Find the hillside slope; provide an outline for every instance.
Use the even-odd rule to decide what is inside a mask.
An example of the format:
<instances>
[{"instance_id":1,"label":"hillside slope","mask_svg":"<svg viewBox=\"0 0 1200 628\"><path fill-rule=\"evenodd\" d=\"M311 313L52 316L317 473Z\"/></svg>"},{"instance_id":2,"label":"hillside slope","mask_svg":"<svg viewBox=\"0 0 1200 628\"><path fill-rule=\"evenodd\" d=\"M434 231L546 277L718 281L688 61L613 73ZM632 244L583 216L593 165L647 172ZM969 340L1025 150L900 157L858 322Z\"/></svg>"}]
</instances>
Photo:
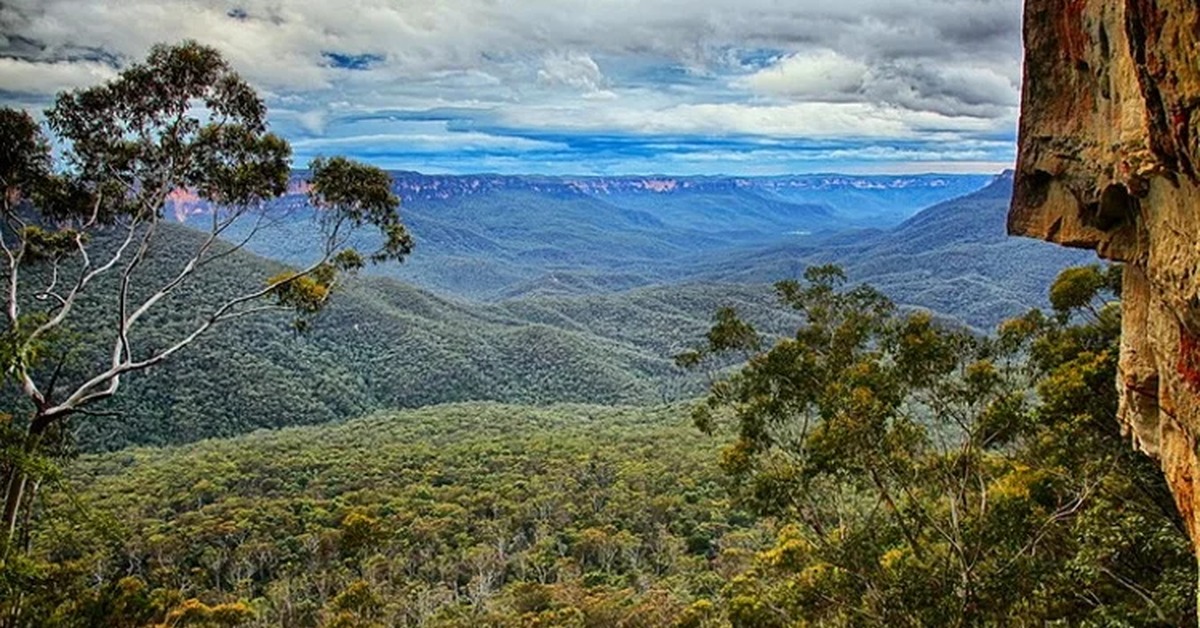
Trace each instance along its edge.
<instances>
[{"instance_id":1,"label":"hillside slope","mask_svg":"<svg viewBox=\"0 0 1200 628\"><path fill-rule=\"evenodd\" d=\"M379 268L374 272L460 298L491 300L527 295L584 295L618 291L672 281L691 268L697 256L720 260L745 247L760 247L802 234L825 233L866 226L886 227L895 225L924 206L974 191L988 180L978 175L855 176L837 175L749 178L717 177L636 177L582 178L482 175L442 176L395 171L395 191L403 200L402 213L422 252L404 266ZM277 221L250 246L255 253L292 264L309 262L314 247L299 178L290 194L270 206ZM181 219L202 220L203 207L176 206Z\"/></svg>"},{"instance_id":2,"label":"hillside slope","mask_svg":"<svg viewBox=\"0 0 1200 628\"><path fill-rule=\"evenodd\" d=\"M816 263L837 263L845 268L851 280L871 283L899 303L927 308L988 330L1003 320L1036 306L1046 305L1046 289L1062 268L1095 262L1094 254L1064 249L1033 240L1006 236L1004 224L1012 191L1012 174L1007 172L977 192L929 207L892 229L849 232L742 252L727 259L710 262L687 278L696 281L752 283L797 276L806 266Z\"/></svg>"},{"instance_id":3,"label":"hillside slope","mask_svg":"<svg viewBox=\"0 0 1200 628\"><path fill-rule=\"evenodd\" d=\"M643 289L617 295L534 299L490 305L458 302L385 278L362 277L348 283L307 334L296 334L286 316L267 316L232 321L158 367L126 378L120 394L97 409L108 414L78 420L80 443L87 449L111 449L133 444L169 444L239 434L259 428L329 422L381 408L414 407L456 401L495 401L538 404L558 402L643 403L700 392L699 379L680 375L670 358L705 333L716 308L728 305L759 319L764 328L784 333L797 322L793 314L779 311L767 286L695 285ZM253 288L282 269L280 264L243 252L224 259L146 317L134 334L135 351L148 351L181 336L198 319L200 306L213 306L224 297ZM113 304L96 295L81 306L74 330L77 340L62 381L78 380L86 365L101 362L112 338L103 321L114 319ZM144 285L165 280L198 234L186 227L172 226L139 272Z\"/></svg>"}]
</instances>

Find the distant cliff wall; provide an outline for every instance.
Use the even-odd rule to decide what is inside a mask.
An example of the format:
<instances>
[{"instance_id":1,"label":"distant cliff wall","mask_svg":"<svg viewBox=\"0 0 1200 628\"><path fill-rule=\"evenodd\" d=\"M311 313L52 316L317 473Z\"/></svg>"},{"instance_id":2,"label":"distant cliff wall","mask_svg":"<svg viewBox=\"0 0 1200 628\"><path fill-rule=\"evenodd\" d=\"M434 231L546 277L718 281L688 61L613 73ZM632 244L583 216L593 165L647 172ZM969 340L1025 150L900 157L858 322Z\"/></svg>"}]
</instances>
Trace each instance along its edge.
<instances>
[{"instance_id":1,"label":"distant cliff wall","mask_svg":"<svg viewBox=\"0 0 1200 628\"><path fill-rule=\"evenodd\" d=\"M1196 547L1200 547L1200 476L1196 447L1200 426L1200 178L1200 7L1195 0L1027 0L1025 11L1026 60L1017 170L1008 231L1072 246L1096 249L1103 258L1125 262L1119 387L1121 395L1120 419L1138 447L1159 459Z\"/></svg>"}]
</instances>

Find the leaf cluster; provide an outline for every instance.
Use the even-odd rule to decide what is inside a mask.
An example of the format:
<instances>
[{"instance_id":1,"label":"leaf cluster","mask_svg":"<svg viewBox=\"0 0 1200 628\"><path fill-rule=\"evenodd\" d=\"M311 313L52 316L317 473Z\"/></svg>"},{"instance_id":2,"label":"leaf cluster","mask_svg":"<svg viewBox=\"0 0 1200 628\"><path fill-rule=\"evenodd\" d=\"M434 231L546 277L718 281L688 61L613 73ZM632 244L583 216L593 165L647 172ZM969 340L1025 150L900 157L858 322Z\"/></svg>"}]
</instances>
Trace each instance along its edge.
<instances>
[{"instance_id":1,"label":"leaf cluster","mask_svg":"<svg viewBox=\"0 0 1200 628\"><path fill-rule=\"evenodd\" d=\"M1104 622L1118 616L1142 625L1173 625L1193 616L1195 603L1173 591L1191 589L1188 542L1162 477L1152 463L1129 448L1116 423L1115 374L1120 311L1104 300L1118 291L1119 271L1090 267L1065 271L1051 289L1055 317L1035 311L1005 324L990 339L935 324L927 314L898 314L883 297L864 286L845 290L839 269L819 266L806 272L806 282L780 284L781 298L807 316L795 335L751 356L739 371L716 383L694 414L702 430L735 436L720 459L742 505L786 523L774 549L760 554L756 566L730 583L730 613L736 625L785 626L801 619L823 625L976 625L1010 622ZM730 347L710 338L706 351L719 352ZM727 315L713 329L740 328Z\"/></svg>"}]
</instances>

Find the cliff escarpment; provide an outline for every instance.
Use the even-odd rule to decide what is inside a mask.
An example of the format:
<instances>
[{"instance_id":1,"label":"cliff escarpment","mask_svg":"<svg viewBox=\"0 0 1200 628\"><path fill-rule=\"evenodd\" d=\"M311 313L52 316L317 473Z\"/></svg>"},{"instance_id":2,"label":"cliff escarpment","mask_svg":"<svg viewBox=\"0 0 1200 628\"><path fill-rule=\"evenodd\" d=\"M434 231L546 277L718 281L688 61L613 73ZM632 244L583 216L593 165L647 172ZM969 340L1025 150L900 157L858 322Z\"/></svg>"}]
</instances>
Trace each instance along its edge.
<instances>
[{"instance_id":1,"label":"cliff escarpment","mask_svg":"<svg viewBox=\"0 0 1200 628\"><path fill-rule=\"evenodd\" d=\"M1008 232L1045 239L1068 246L1095 249L1103 258L1124 262L1123 325L1119 382L1121 396L1120 419L1137 446L1159 459L1195 545L1200 548L1200 469L1196 448L1200 427L1200 95L1200 9L1194 0L1027 0L1025 11L1026 58L1017 170Z\"/></svg>"}]
</instances>

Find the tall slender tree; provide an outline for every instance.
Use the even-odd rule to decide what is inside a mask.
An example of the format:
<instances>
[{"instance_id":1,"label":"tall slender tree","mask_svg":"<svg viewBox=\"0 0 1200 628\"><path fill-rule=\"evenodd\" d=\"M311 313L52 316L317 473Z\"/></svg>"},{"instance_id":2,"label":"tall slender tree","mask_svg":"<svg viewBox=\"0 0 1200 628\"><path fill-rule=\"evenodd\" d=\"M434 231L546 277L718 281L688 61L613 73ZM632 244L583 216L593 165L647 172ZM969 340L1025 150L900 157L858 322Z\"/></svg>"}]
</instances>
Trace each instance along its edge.
<instances>
[{"instance_id":1,"label":"tall slender tree","mask_svg":"<svg viewBox=\"0 0 1200 628\"><path fill-rule=\"evenodd\" d=\"M4 328L0 338L0 369L19 389L33 410L9 419L10 444L0 465L0 486L4 492L2 555L6 557L37 485L36 459L64 418L89 413L88 407L117 393L125 376L162 363L230 320L282 310L299 313L299 321L323 308L341 276L367 264L403 260L414 244L399 218L389 175L381 170L340 157L315 160L310 166L308 197L316 212L321 245L313 264L277 275L196 314L192 323L169 342L148 349L136 340L149 329L147 314L168 307L169 297L205 273L224 272L215 262L248 245L264 225L264 203L287 192L291 170L291 149L284 139L268 131L264 101L214 49L192 42L154 47L145 61L131 65L109 83L60 94L45 118L61 155L52 158L51 143L27 112L0 109L0 272ZM105 358L80 377L64 377L52 351L56 338L80 313L80 302L87 299L115 303L115 316L103 323ZM172 195L184 193L198 197L210 211L206 229L184 256L153 263L176 265L166 278L152 283L151 273L138 273L164 236L164 211ZM378 231L379 249L360 253L349 245L353 234L363 228Z\"/></svg>"}]
</instances>

